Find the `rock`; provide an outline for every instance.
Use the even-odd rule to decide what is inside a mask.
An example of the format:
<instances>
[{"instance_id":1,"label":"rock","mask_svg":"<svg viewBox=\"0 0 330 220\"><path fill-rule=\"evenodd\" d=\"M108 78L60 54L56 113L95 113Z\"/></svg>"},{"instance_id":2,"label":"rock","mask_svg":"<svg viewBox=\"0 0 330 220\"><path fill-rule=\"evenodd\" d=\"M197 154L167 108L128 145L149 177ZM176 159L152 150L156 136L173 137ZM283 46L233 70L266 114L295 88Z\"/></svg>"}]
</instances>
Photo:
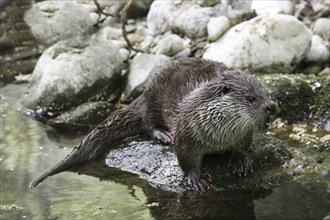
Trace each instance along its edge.
<instances>
[{"instance_id":1,"label":"rock","mask_svg":"<svg viewBox=\"0 0 330 220\"><path fill-rule=\"evenodd\" d=\"M124 48L120 48L119 52L120 56L121 57L123 61L127 61L129 58L129 51L128 50Z\"/></svg>"},{"instance_id":2,"label":"rock","mask_svg":"<svg viewBox=\"0 0 330 220\"><path fill-rule=\"evenodd\" d=\"M320 63L317 63L313 62L315 63L310 63L310 65L308 65L308 67L304 69L302 73L306 74L317 75L324 67L325 66Z\"/></svg>"},{"instance_id":3,"label":"rock","mask_svg":"<svg viewBox=\"0 0 330 220\"><path fill-rule=\"evenodd\" d=\"M24 17L25 22L29 25L33 34L38 40L44 44L49 46L61 40L71 38L77 36L88 34L91 30L92 26L92 22L89 16L89 12L81 5L73 2L67 1L45 1L34 4L25 14Z\"/></svg>"},{"instance_id":4,"label":"rock","mask_svg":"<svg viewBox=\"0 0 330 220\"><path fill-rule=\"evenodd\" d=\"M330 39L330 19L328 18L320 18L316 20L312 27L313 33L318 35L324 39L329 41Z\"/></svg>"},{"instance_id":5,"label":"rock","mask_svg":"<svg viewBox=\"0 0 330 220\"><path fill-rule=\"evenodd\" d=\"M155 33L151 30L142 25L138 25L137 28L136 33L140 34L141 35L146 37L147 36L155 36Z\"/></svg>"},{"instance_id":6,"label":"rock","mask_svg":"<svg viewBox=\"0 0 330 220\"><path fill-rule=\"evenodd\" d=\"M155 0L152 4L149 12L147 18L148 28L155 32L156 34L160 34L170 30L187 35L189 37L194 38L198 38L206 36L206 30L207 24L213 12L211 7L201 7L197 2L193 1L169 1Z\"/></svg>"},{"instance_id":7,"label":"rock","mask_svg":"<svg viewBox=\"0 0 330 220\"><path fill-rule=\"evenodd\" d=\"M0 9L3 10L8 4L9 2L10 4L10 0L0 0Z\"/></svg>"},{"instance_id":8,"label":"rock","mask_svg":"<svg viewBox=\"0 0 330 220\"><path fill-rule=\"evenodd\" d=\"M326 0L312 0L314 1L310 1L310 4L315 14L316 13L320 15L329 15L330 2Z\"/></svg>"},{"instance_id":9,"label":"rock","mask_svg":"<svg viewBox=\"0 0 330 220\"><path fill-rule=\"evenodd\" d=\"M330 68L328 67L325 68L316 75L320 76L330 76Z\"/></svg>"},{"instance_id":10,"label":"rock","mask_svg":"<svg viewBox=\"0 0 330 220\"><path fill-rule=\"evenodd\" d=\"M168 56L172 56L176 54L184 49L184 41L182 38L175 34L170 34L163 37L163 38L159 40L157 44L153 50L155 53L156 54L163 54Z\"/></svg>"},{"instance_id":11,"label":"rock","mask_svg":"<svg viewBox=\"0 0 330 220\"><path fill-rule=\"evenodd\" d=\"M31 83L26 99L24 101L25 106L30 109L36 111L41 114L48 114L52 111L51 116L55 116L60 111L71 109L72 107L92 99L99 99L100 94L111 94L116 88L117 79L120 77L122 62L118 48L109 41L99 40L97 38L87 39L79 37L61 41L52 46L46 50L39 59L33 72Z\"/></svg>"},{"instance_id":12,"label":"rock","mask_svg":"<svg viewBox=\"0 0 330 220\"><path fill-rule=\"evenodd\" d=\"M307 27L293 16L277 14L279 15L259 16L250 20L237 25L232 28L228 31L217 41L209 45L204 54L203 58L225 63L229 68L242 69L253 71L268 72L291 72L298 63L304 58L308 51L311 39L311 34Z\"/></svg>"},{"instance_id":13,"label":"rock","mask_svg":"<svg viewBox=\"0 0 330 220\"><path fill-rule=\"evenodd\" d=\"M307 54L306 61L311 62L328 62L329 60L329 51L324 41L321 37L317 35L313 35L312 37L312 41L310 49Z\"/></svg>"},{"instance_id":14,"label":"rock","mask_svg":"<svg viewBox=\"0 0 330 220\"><path fill-rule=\"evenodd\" d=\"M121 38L122 36L122 30L118 28L115 28L110 26L106 26L101 29L100 30L100 35L103 35L101 36L105 38L103 39L110 39L117 40Z\"/></svg>"},{"instance_id":15,"label":"rock","mask_svg":"<svg viewBox=\"0 0 330 220\"><path fill-rule=\"evenodd\" d=\"M290 16L293 12L293 5L291 1L287 0L278 0L268 1L252 0L251 8L256 11L257 14L260 15L279 14L277 13L290 14Z\"/></svg>"},{"instance_id":16,"label":"rock","mask_svg":"<svg viewBox=\"0 0 330 220\"><path fill-rule=\"evenodd\" d=\"M212 188L215 190L223 189L227 190L240 189L259 189L272 187L286 183L292 179L282 171L279 171L279 167L291 158L291 153L285 149L284 144L277 139L265 136L266 135L256 134L253 143L251 157L253 161L254 173L248 177L240 179L230 174L227 167L229 159L228 155L217 155L207 156L203 165L203 172L207 172L212 178ZM168 191L181 192L187 190L186 179L181 169L178 165L176 157L170 146L164 146L156 144L151 141L134 141L128 144L124 144L119 148L111 151L107 157L106 162L108 166L113 167L136 174L141 178L146 180L155 187ZM276 180L270 180L272 175L277 175L283 177Z\"/></svg>"},{"instance_id":17,"label":"rock","mask_svg":"<svg viewBox=\"0 0 330 220\"><path fill-rule=\"evenodd\" d=\"M211 8L187 7L189 8L179 10L177 16L174 20L173 24L172 29L175 32L182 33L191 38L199 38L203 37L207 35L207 24L212 14L212 12Z\"/></svg>"},{"instance_id":18,"label":"rock","mask_svg":"<svg viewBox=\"0 0 330 220\"><path fill-rule=\"evenodd\" d=\"M139 46L136 47L140 49L143 51L150 51L150 50L153 46L155 43L156 42L155 37L151 36L148 36L144 37L142 42L139 43Z\"/></svg>"},{"instance_id":19,"label":"rock","mask_svg":"<svg viewBox=\"0 0 330 220\"><path fill-rule=\"evenodd\" d=\"M220 3L219 2L218 0L202 0L200 4L202 7L211 7L216 5Z\"/></svg>"},{"instance_id":20,"label":"rock","mask_svg":"<svg viewBox=\"0 0 330 220\"><path fill-rule=\"evenodd\" d=\"M54 128L61 133L69 131L80 130L83 128L90 130L95 126L100 123L106 118L108 117L110 113L114 111L115 109L114 105L106 101L94 101L92 102L87 102L82 104L47 121L47 124L51 125Z\"/></svg>"},{"instance_id":21,"label":"rock","mask_svg":"<svg viewBox=\"0 0 330 220\"><path fill-rule=\"evenodd\" d=\"M156 34L160 34L165 32L171 29L171 28L173 21L172 22L173 17L169 15L170 12L175 10L175 7L174 2L170 1L157 1L157 0L152 3L147 18L147 23L148 29L152 30Z\"/></svg>"},{"instance_id":22,"label":"rock","mask_svg":"<svg viewBox=\"0 0 330 220\"><path fill-rule=\"evenodd\" d=\"M221 37L230 27L230 23L228 18L224 16L220 16L218 17L210 18L210 20L207 25L207 31L209 40L214 41L215 41Z\"/></svg>"},{"instance_id":23,"label":"rock","mask_svg":"<svg viewBox=\"0 0 330 220\"><path fill-rule=\"evenodd\" d=\"M320 76L297 74L272 74L260 76L258 78L265 83L272 92L272 96L277 100L279 110L277 116L289 121L289 123L300 121L304 121L317 122L326 125L330 118L330 110L329 106L330 100L330 75L320 77Z\"/></svg>"},{"instance_id":24,"label":"rock","mask_svg":"<svg viewBox=\"0 0 330 220\"><path fill-rule=\"evenodd\" d=\"M144 0L142 1L133 1L132 4L127 13L128 17L131 18L142 17L146 15L149 9L152 2L152 0ZM102 9L107 13L109 13L115 16L118 16L128 1L129 0L123 0L119 1L115 0L111 1L107 1L99 0L98 2ZM76 2L89 5L90 7L94 7L95 11L97 10L93 1L89 0L75 0Z\"/></svg>"},{"instance_id":25,"label":"rock","mask_svg":"<svg viewBox=\"0 0 330 220\"><path fill-rule=\"evenodd\" d=\"M164 55L141 54L137 54L134 58L129 68L128 81L124 91L121 98L124 101L131 101L140 95L143 91L150 80L159 69L170 62L170 58Z\"/></svg>"},{"instance_id":26,"label":"rock","mask_svg":"<svg viewBox=\"0 0 330 220\"><path fill-rule=\"evenodd\" d=\"M190 48L186 48L184 49L178 53L174 55L174 58L186 58L190 56L191 54L191 50Z\"/></svg>"},{"instance_id":27,"label":"rock","mask_svg":"<svg viewBox=\"0 0 330 220\"><path fill-rule=\"evenodd\" d=\"M146 141L138 142L133 141L127 146L110 152L106 159L106 163L108 166L118 168L124 171L130 172L136 174L138 174L140 178L148 180L150 184L156 187L161 188L168 191L183 191L184 180L184 175L177 162L176 156L171 150L171 146L163 146L159 144L154 144L150 141Z\"/></svg>"}]
</instances>

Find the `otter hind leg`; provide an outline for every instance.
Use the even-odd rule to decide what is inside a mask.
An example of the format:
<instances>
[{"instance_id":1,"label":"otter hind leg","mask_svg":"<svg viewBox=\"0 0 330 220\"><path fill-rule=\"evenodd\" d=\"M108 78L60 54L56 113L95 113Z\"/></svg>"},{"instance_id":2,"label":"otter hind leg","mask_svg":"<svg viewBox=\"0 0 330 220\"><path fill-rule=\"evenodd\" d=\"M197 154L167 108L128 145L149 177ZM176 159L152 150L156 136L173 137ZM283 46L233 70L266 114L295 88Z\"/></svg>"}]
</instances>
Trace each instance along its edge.
<instances>
[{"instance_id":1,"label":"otter hind leg","mask_svg":"<svg viewBox=\"0 0 330 220\"><path fill-rule=\"evenodd\" d=\"M250 172L252 173L253 171L251 162L246 152L233 152L231 156L230 161L228 166L231 170L234 175L243 176L241 175L245 176Z\"/></svg>"},{"instance_id":2,"label":"otter hind leg","mask_svg":"<svg viewBox=\"0 0 330 220\"><path fill-rule=\"evenodd\" d=\"M173 143L173 139L171 133L169 131L158 129L154 129L152 132L152 138L153 138L162 143L162 144L169 145Z\"/></svg>"}]
</instances>

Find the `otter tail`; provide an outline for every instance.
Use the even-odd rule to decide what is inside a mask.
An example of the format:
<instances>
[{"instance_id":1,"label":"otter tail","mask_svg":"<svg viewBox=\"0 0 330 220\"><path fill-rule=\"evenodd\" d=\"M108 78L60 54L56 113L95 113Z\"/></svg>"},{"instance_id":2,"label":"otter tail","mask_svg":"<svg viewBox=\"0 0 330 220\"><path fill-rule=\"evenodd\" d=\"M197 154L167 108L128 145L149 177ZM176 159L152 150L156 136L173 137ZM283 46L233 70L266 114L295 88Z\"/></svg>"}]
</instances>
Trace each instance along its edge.
<instances>
[{"instance_id":1,"label":"otter tail","mask_svg":"<svg viewBox=\"0 0 330 220\"><path fill-rule=\"evenodd\" d=\"M35 187L48 177L69 169L74 166L84 162L98 158L105 155L110 149L121 141L131 136L143 133L142 119L141 104L143 98L139 97L128 106L113 113L103 122L91 131L82 141L78 146L74 148L70 154L69 154L61 161L53 167L46 171L39 177L32 182L28 187Z\"/></svg>"}]
</instances>

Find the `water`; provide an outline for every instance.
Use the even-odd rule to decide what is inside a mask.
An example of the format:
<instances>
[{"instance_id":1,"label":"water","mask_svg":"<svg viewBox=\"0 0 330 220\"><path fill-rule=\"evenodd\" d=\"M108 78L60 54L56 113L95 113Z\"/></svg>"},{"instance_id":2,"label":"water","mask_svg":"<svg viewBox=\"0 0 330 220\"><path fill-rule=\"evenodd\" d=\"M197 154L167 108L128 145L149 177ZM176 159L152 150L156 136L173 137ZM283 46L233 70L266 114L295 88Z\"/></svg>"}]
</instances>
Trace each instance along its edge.
<instances>
[{"instance_id":1,"label":"water","mask_svg":"<svg viewBox=\"0 0 330 220\"><path fill-rule=\"evenodd\" d=\"M229 191L211 191L202 195L196 195L190 192L180 193L165 192L154 188L133 176L126 179L117 179L102 181L95 177L70 173L61 173L48 179L38 187L33 189L28 187L30 181L43 171L56 163L71 151L70 147L79 141L81 137L75 139L59 138L55 139L46 132L47 128L28 117L19 103L27 86L26 84L14 85L9 84L0 89L1 95L1 153L0 158L1 186L0 219L143 219L259 219L321 219L330 214L329 194L330 188L318 180L324 178L321 174L310 177L310 182L305 184L296 182L288 184L279 188L255 191L251 190Z\"/></svg>"},{"instance_id":2,"label":"water","mask_svg":"<svg viewBox=\"0 0 330 220\"><path fill-rule=\"evenodd\" d=\"M70 173L65 173L52 177L50 181L45 181L40 187L33 189L28 187L30 181L47 168L51 166L64 157L72 149L58 147L67 143L55 143L48 138L46 132L34 121L27 117L19 103L19 98L21 97L26 86L24 85L9 85L1 89L2 98L1 103L2 108L1 127L1 156L0 160L1 184L1 210L0 219L85 219L94 216L98 218L125 219L135 218L150 219L151 217L148 209L145 204L146 199L140 188L132 186L131 189L123 185L112 182L101 182L96 178L85 176L80 176ZM133 190L135 193L135 197L130 196Z\"/></svg>"}]
</instances>

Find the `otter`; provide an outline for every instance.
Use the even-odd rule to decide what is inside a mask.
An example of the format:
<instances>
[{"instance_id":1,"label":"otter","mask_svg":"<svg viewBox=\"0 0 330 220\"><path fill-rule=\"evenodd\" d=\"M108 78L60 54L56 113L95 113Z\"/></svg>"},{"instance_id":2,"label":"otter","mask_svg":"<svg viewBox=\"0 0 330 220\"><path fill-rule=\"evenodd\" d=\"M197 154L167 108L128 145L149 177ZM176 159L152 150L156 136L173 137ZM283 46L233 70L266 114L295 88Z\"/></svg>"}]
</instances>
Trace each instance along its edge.
<instances>
[{"instance_id":1,"label":"otter","mask_svg":"<svg viewBox=\"0 0 330 220\"><path fill-rule=\"evenodd\" d=\"M63 171L69 171L73 167L84 162L98 158L105 157L109 150L121 141L135 135L146 135L159 141L164 144L172 144L180 166L188 178L188 184L193 190L203 192L210 189L210 182L204 178L201 172L201 162L204 155L210 153L232 151L232 155L228 165L233 173L239 176L246 175L253 170L248 155L248 150L252 141L253 127L262 127L267 118L276 113L276 104L272 99L264 86L258 81L254 75L239 71L229 70L224 64L213 61L195 58L187 58L175 61L158 72L142 95L129 105L113 113L103 122L91 131L73 151L65 158L33 181L30 187L35 187L48 177Z\"/></svg>"}]
</instances>

